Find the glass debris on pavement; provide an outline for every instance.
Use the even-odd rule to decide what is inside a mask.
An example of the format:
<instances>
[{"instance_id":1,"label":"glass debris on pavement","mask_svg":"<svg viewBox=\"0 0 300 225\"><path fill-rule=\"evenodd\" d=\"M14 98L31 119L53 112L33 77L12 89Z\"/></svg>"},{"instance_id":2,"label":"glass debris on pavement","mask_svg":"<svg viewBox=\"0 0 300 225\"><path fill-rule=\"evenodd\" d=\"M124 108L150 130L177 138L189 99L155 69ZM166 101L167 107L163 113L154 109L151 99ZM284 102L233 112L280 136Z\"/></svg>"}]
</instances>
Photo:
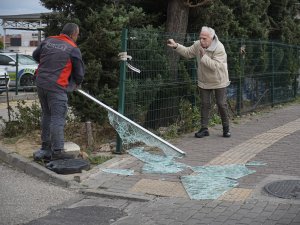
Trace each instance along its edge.
<instances>
[{"instance_id":1,"label":"glass debris on pavement","mask_svg":"<svg viewBox=\"0 0 300 225\"><path fill-rule=\"evenodd\" d=\"M216 199L224 193L238 185L237 179L253 173L256 171L248 169L245 165L237 164L229 164L231 165L202 166L194 167L190 168L197 173L195 175L183 176L181 179L182 183L191 199L199 200L202 199Z\"/></svg>"},{"instance_id":2,"label":"glass debris on pavement","mask_svg":"<svg viewBox=\"0 0 300 225\"><path fill-rule=\"evenodd\" d=\"M144 143L146 146L155 147L163 151L165 155L153 154L145 150L144 147L135 147L129 150L128 153L145 163L142 169L144 173L163 174L168 174L177 173L187 168L189 168L195 172L192 175L182 176L181 181L190 198L195 200L206 199L216 199L226 192L238 185L237 179L246 176L255 172L255 170L250 170L245 166L260 166L265 164L261 162L250 162L245 165L239 164L208 166L200 166L192 167L183 163L175 162L176 158L180 158L182 155L172 149L172 148L161 142L137 127L109 111L108 115L110 123L116 130L122 140L123 144L133 145L131 144L137 145L137 143ZM102 171L112 173L116 173L122 175L132 175L134 171L128 171L120 169L106 169Z\"/></svg>"},{"instance_id":3,"label":"glass debris on pavement","mask_svg":"<svg viewBox=\"0 0 300 225\"><path fill-rule=\"evenodd\" d=\"M193 175L183 176L181 177L181 181L186 191L191 199L196 200L212 199L216 199L226 192L238 185L237 179L241 178L248 175L256 172L255 170L251 170L246 167L246 165L238 164L223 165L209 166L200 166L192 167L183 163L176 162L174 157L166 156L162 156L150 153L145 151L141 147L129 149L128 153L133 156L144 162L143 171L145 173L161 174L172 173L176 173L188 168L192 169L195 173ZM256 165L265 165L264 163L260 163ZM252 165L251 163L248 164Z\"/></svg>"},{"instance_id":4,"label":"glass debris on pavement","mask_svg":"<svg viewBox=\"0 0 300 225\"><path fill-rule=\"evenodd\" d=\"M263 166L268 165L266 163L258 161L250 161L252 162L248 162L247 161L246 166Z\"/></svg>"},{"instance_id":5,"label":"glass debris on pavement","mask_svg":"<svg viewBox=\"0 0 300 225\"><path fill-rule=\"evenodd\" d=\"M203 174L191 175L187 176L183 176L181 179L183 185L190 198L190 199L197 200L212 199L216 199L224 193L229 190L238 185L238 181L219 176L214 176L214 174L207 174Z\"/></svg>"},{"instance_id":6,"label":"glass debris on pavement","mask_svg":"<svg viewBox=\"0 0 300 225\"><path fill-rule=\"evenodd\" d=\"M176 173L181 171L188 167L187 165L175 161L173 156L163 156L149 153L145 151L144 151L142 147L138 147L129 150L128 153L133 156L144 162L143 171L145 173L159 173L163 174L170 173Z\"/></svg>"},{"instance_id":7,"label":"glass debris on pavement","mask_svg":"<svg viewBox=\"0 0 300 225\"><path fill-rule=\"evenodd\" d=\"M191 169L196 172L204 174L210 174L211 176L218 177L223 177L233 179L238 179L246 175L248 175L255 172L254 170L249 170L245 165L239 164L228 164L230 165L226 165L202 166L192 167Z\"/></svg>"}]
</instances>

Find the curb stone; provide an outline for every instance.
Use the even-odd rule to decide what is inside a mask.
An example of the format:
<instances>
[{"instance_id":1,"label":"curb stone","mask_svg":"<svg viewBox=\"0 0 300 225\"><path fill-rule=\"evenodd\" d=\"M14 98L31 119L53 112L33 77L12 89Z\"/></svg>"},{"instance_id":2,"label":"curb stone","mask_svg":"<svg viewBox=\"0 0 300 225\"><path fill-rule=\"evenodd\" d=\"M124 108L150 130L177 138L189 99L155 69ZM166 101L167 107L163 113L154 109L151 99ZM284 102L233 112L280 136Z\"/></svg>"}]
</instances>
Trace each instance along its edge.
<instances>
[{"instance_id":1,"label":"curb stone","mask_svg":"<svg viewBox=\"0 0 300 225\"><path fill-rule=\"evenodd\" d=\"M117 193L91 189L83 188L79 183L74 180L74 176L68 176L56 174L56 173L35 162L32 161L27 158L20 155L13 151L4 148L0 145L0 160L18 169L27 174L35 177L42 180L59 186L76 190L85 195L95 196L99 196L113 198L125 199L135 201L139 201L143 202L148 201L155 199L155 197L149 196L143 196L134 194L122 193ZM115 163L119 160L112 157L111 162L109 160L102 164L101 165L102 168L104 165L108 165L111 163Z\"/></svg>"},{"instance_id":2,"label":"curb stone","mask_svg":"<svg viewBox=\"0 0 300 225\"><path fill-rule=\"evenodd\" d=\"M80 193L84 194L84 195L100 197L105 197L114 198L130 200L135 201L145 202L154 200L157 197L153 196L142 196L134 194L130 194L126 193L127 194L119 193L115 193L106 191L90 189L83 189L85 190L80 190Z\"/></svg>"},{"instance_id":3,"label":"curb stone","mask_svg":"<svg viewBox=\"0 0 300 225\"><path fill-rule=\"evenodd\" d=\"M57 185L64 187L68 187L70 186L69 181L62 178L60 176L37 163L33 162L30 160L12 151L5 149L1 146L0 147L0 160L28 174L38 178L44 181L56 184Z\"/></svg>"}]
</instances>

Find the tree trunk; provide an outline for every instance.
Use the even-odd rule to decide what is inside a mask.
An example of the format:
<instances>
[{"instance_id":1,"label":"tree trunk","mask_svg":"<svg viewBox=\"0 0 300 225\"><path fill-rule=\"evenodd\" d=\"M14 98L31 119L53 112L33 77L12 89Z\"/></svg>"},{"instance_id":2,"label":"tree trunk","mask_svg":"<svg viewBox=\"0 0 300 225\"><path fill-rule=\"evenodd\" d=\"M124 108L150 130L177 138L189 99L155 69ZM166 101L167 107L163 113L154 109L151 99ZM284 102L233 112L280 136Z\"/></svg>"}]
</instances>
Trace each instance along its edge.
<instances>
[{"instance_id":1,"label":"tree trunk","mask_svg":"<svg viewBox=\"0 0 300 225\"><path fill-rule=\"evenodd\" d=\"M183 0L169 0L167 11L166 31L166 32L176 34L185 35L187 29L189 12L189 7L183 4Z\"/></svg>"},{"instance_id":2,"label":"tree trunk","mask_svg":"<svg viewBox=\"0 0 300 225\"><path fill-rule=\"evenodd\" d=\"M177 42L183 44L188 24L189 11L189 7L183 4L183 0L169 0L168 5L167 12L166 31L170 37L171 38L172 38ZM167 53L169 61L170 71L171 74L175 81L177 79L179 55L176 53L174 53L173 49L168 49Z\"/></svg>"}]
</instances>

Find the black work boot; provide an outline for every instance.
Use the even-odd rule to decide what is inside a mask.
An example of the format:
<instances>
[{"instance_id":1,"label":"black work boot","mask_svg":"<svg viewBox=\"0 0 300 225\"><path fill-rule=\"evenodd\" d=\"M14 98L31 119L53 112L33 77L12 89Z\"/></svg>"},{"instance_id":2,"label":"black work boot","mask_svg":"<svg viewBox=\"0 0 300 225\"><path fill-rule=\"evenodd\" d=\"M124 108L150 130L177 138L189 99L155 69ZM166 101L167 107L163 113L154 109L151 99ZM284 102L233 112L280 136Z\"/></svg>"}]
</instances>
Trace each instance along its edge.
<instances>
[{"instance_id":1,"label":"black work boot","mask_svg":"<svg viewBox=\"0 0 300 225\"><path fill-rule=\"evenodd\" d=\"M40 149L38 150L33 153L33 157L34 161L50 161L52 157L52 151L50 150Z\"/></svg>"},{"instance_id":2,"label":"black work boot","mask_svg":"<svg viewBox=\"0 0 300 225\"><path fill-rule=\"evenodd\" d=\"M42 142L41 147L41 148L33 153L33 157L34 161L50 161L52 156L50 155L52 155L51 144L48 142Z\"/></svg>"},{"instance_id":3,"label":"black work boot","mask_svg":"<svg viewBox=\"0 0 300 225\"><path fill-rule=\"evenodd\" d=\"M229 130L229 126L225 126L224 128L223 126L223 137L228 137L226 138L231 137L231 134Z\"/></svg>"},{"instance_id":4,"label":"black work boot","mask_svg":"<svg viewBox=\"0 0 300 225\"><path fill-rule=\"evenodd\" d=\"M195 132L195 137L200 138L204 137L205 136L209 136L209 133L208 128L201 128L196 134Z\"/></svg>"},{"instance_id":5,"label":"black work boot","mask_svg":"<svg viewBox=\"0 0 300 225\"><path fill-rule=\"evenodd\" d=\"M62 159L74 159L75 157L75 156L71 154L66 152L63 150L53 150L51 161L52 159L52 161Z\"/></svg>"}]
</instances>

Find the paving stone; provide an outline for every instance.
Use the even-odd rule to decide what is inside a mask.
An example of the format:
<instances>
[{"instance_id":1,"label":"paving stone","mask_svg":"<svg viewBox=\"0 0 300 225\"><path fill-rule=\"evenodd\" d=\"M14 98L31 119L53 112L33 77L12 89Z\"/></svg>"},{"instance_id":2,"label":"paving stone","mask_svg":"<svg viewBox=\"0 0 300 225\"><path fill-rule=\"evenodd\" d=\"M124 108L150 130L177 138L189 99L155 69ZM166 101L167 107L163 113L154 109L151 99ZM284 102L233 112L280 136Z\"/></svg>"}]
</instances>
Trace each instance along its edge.
<instances>
[{"instance_id":1,"label":"paving stone","mask_svg":"<svg viewBox=\"0 0 300 225\"><path fill-rule=\"evenodd\" d=\"M300 225L300 214L298 214L294 217L293 222L298 222Z\"/></svg>"},{"instance_id":2,"label":"paving stone","mask_svg":"<svg viewBox=\"0 0 300 225\"><path fill-rule=\"evenodd\" d=\"M176 182L172 182L156 180L146 179L142 179L133 186L130 190L130 192L139 192L156 195L163 196L177 197L181 197L188 198L188 197L181 183ZM168 191L172 189L172 192Z\"/></svg>"},{"instance_id":3,"label":"paving stone","mask_svg":"<svg viewBox=\"0 0 300 225\"><path fill-rule=\"evenodd\" d=\"M214 220L214 221L219 222L224 222L229 219L227 218L229 217L222 215L217 216Z\"/></svg>"},{"instance_id":4,"label":"paving stone","mask_svg":"<svg viewBox=\"0 0 300 225\"><path fill-rule=\"evenodd\" d=\"M290 213L293 214L293 213L298 214L300 211L300 204L296 204L298 205L293 205L288 209L287 213L290 214Z\"/></svg>"},{"instance_id":5,"label":"paving stone","mask_svg":"<svg viewBox=\"0 0 300 225\"><path fill-rule=\"evenodd\" d=\"M255 218L253 218L253 222L257 222L262 223L266 221L266 219L267 221L269 217L267 216L263 216L259 215Z\"/></svg>"},{"instance_id":6,"label":"paving stone","mask_svg":"<svg viewBox=\"0 0 300 225\"><path fill-rule=\"evenodd\" d=\"M293 220L293 218L283 217L281 217L278 221L278 223L285 224L290 224Z\"/></svg>"},{"instance_id":7,"label":"paving stone","mask_svg":"<svg viewBox=\"0 0 300 225\"><path fill-rule=\"evenodd\" d=\"M291 204L279 204L277 208L279 210L288 210L291 206Z\"/></svg>"},{"instance_id":8,"label":"paving stone","mask_svg":"<svg viewBox=\"0 0 300 225\"><path fill-rule=\"evenodd\" d=\"M233 220L231 219L226 221L222 224L225 225L235 225L239 222L237 220Z\"/></svg>"},{"instance_id":9,"label":"paving stone","mask_svg":"<svg viewBox=\"0 0 300 225\"><path fill-rule=\"evenodd\" d=\"M254 219L248 218L242 218L239 222L239 223L246 224L251 224L253 220Z\"/></svg>"},{"instance_id":10,"label":"paving stone","mask_svg":"<svg viewBox=\"0 0 300 225\"><path fill-rule=\"evenodd\" d=\"M214 213L220 213L224 212L227 208L226 207L218 206L216 207L211 211Z\"/></svg>"},{"instance_id":11,"label":"paving stone","mask_svg":"<svg viewBox=\"0 0 300 225\"><path fill-rule=\"evenodd\" d=\"M278 210L274 211L274 212L271 217L273 220L278 220L283 217L286 213L286 210Z\"/></svg>"},{"instance_id":12,"label":"paving stone","mask_svg":"<svg viewBox=\"0 0 300 225\"><path fill-rule=\"evenodd\" d=\"M185 224L186 225L197 225L201 224L201 220L194 219L190 219L186 221Z\"/></svg>"},{"instance_id":13,"label":"paving stone","mask_svg":"<svg viewBox=\"0 0 300 225\"><path fill-rule=\"evenodd\" d=\"M264 225L276 225L277 221L270 220L266 220L263 224Z\"/></svg>"},{"instance_id":14,"label":"paving stone","mask_svg":"<svg viewBox=\"0 0 300 225\"><path fill-rule=\"evenodd\" d=\"M279 206L276 205L271 204L267 205L264 209L264 211L269 212L274 212L277 208Z\"/></svg>"},{"instance_id":15,"label":"paving stone","mask_svg":"<svg viewBox=\"0 0 300 225\"><path fill-rule=\"evenodd\" d=\"M235 220L240 220L245 217L243 216L245 215L242 215L237 212L237 213L232 215L230 218L230 219Z\"/></svg>"},{"instance_id":16,"label":"paving stone","mask_svg":"<svg viewBox=\"0 0 300 225\"><path fill-rule=\"evenodd\" d=\"M193 219L197 219L201 220L203 218L207 216L207 213L202 212L202 211L195 213L192 217Z\"/></svg>"}]
</instances>

